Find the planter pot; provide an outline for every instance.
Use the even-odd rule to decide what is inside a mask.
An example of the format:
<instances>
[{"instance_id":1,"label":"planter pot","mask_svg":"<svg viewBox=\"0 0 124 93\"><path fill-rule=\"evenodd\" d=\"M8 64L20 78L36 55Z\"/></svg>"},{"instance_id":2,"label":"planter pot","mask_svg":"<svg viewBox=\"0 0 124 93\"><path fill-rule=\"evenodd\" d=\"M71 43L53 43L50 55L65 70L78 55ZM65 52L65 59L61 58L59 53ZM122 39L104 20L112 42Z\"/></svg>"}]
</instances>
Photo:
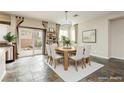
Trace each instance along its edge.
<instances>
[{"instance_id":1,"label":"planter pot","mask_svg":"<svg viewBox=\"0 0 124 93\"><path fill-rule=\"evenodd\" d=\"M8 42L8 45L12 45L12 42Z\"/></svg>"}]
</instances>

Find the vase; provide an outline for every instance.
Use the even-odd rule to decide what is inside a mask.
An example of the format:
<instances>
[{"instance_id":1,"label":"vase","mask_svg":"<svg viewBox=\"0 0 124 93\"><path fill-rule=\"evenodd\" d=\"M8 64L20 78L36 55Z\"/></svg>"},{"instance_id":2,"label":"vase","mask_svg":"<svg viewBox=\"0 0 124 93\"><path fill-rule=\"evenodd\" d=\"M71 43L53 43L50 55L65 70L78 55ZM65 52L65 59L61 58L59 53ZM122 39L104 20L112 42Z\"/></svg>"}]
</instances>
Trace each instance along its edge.
<instances>
[{"instance_id":1,"label":"vase","mask_svg":"<svg viewBox=\"0 0 124 93\"><path fill-rule=\"evenodd\" d=\"M12 45L12 42L8 42L8 45Z\"/></svg>"}]
</instances>

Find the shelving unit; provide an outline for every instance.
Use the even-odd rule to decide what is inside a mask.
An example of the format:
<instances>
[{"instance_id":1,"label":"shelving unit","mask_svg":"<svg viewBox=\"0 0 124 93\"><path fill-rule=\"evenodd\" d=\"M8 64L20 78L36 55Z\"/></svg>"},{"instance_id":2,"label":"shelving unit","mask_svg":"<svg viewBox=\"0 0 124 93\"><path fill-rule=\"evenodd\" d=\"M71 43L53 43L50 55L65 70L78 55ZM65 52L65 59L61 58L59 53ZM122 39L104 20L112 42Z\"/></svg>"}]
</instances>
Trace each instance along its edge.
<instances>
[{"instance_id":1,"label":"shelving unit","mask_svg":"<svg viewBox=\"0 0 124 93\"><path fill-rule=\"evenodd\" d=\"M56 32L53 28L49 28L49 29L46 33L46 43L49 44L57 43L57 36Z\"/></svg>"}]
</instances>

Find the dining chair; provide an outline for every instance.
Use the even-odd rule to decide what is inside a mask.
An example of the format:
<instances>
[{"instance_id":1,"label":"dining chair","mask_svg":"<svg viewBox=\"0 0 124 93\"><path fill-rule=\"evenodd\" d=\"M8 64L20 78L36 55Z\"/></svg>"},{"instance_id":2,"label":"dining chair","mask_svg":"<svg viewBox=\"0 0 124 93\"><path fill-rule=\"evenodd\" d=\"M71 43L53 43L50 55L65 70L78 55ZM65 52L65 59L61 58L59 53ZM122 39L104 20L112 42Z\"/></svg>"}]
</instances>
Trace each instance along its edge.
<instances>
[{"instance_id":1,"label":"dining chair","mask_svg":"<svg viewBox=\"0 0 124 93\"><path fill-rule=\"evenodd\" d=\"M76 55L75 56L71 56L70 59L74 60L75 62L76 71L78 71L77 64L78 66L78 62L82 61L83 51L83 47L81 46L77 46L76 53ZM81 62L82 63L82 67L83 67L83 63Z\"/></svg>"},{"instance_id":2,"label":"dining chair","mask_svg":"<svg viewBox=\"0 0 124 93\"><path fill-rule=\"evenodd\" d=\"M71 47L75 47L73 48L77 49L78 44L74 42L71 41ZM69 53L69 56L72 56L76 54L76 51Z\"/></svg>"},{"instance_id":3,"label":"dining chair","mask_svg":"<svg viewBox=\"0 0 124 93\"><path fill-rule=\"evenodd\" d=\"M85 45L85 50L83 54L83 63L86 68L86 64L87 62L90 66L91 65L90 58L91 49L91 45Z\"/></svg>"},{"instance_id":4,"label":"dining chair","mask_svg":"<svg viewBox=\"0 0 124 93\"><path fill-rule=\"evenodd\" d=\"M50 44L53 45L56 49L58 46L58 44L56 43L52 43L54 44Z\"/></svg>"},{"instance_id":5,"label":"dining chair","mask_svg":"<svg viewBox=\"0 0 124 93\"><path fill-rule=\"evenodd\" d=\"M63 43L61 42L59 42L59 47L63 47Z\"/></svg>"},{"instance_id":6,"label":"dining chair","mask_svg":"<svg viewBox=\"0 0 124 93\"><path fill-rule=\"evenodd\" d=\"M48 55L47 62L52 65L52 56L51 52L50 45L46 44L46 50Z\"/></svg>"},{"instance_id":7,"label":"dining chair","mask_svg":"<svg viewBox=\"0 0 124 93\"><path fill-rule=\"evenodd\" d=\"M54 64L54 68L55 70L57 61L63 58L63 56L62 56L58 54L57 55L55 48L56 50L56 46L57 45L53 44L50 46L52 57Z\"/></svg>"},{"instance_id":8,"label":"dining chair","mask_svg":"<svg viewBox=\"0 0 124 93\"><path fill-rule=\"evenodd\" d=\"M57 43L53 43L52 45L56 47L54 48L60 47ZM63 55L64 54L60 51L56 51L57 54Z\"/></svg>"}]
</instances>

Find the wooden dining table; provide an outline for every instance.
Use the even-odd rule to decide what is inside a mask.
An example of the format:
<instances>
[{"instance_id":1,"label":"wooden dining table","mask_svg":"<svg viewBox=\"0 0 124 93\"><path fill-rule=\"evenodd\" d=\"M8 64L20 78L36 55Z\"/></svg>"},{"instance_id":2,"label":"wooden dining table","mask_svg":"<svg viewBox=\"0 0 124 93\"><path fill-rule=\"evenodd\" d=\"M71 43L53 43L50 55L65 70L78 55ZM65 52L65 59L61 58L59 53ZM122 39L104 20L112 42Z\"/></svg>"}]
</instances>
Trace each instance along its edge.
<instances>
[{"instance_id":1,"label":"wooden dining table","mask_svg":"<svg viewBox=\"0 0 124 93\"><path fill-rule=\"evenodd\" d=\"M62 52L64 55L64 70L67 71L68 69L69 63L69 59L68 56L69 58L68 54L72 52L76 52L76 49L74 47L68 48L67 48L60 47L56 48L56 51Z\"/></svg>"}]
</instances>

